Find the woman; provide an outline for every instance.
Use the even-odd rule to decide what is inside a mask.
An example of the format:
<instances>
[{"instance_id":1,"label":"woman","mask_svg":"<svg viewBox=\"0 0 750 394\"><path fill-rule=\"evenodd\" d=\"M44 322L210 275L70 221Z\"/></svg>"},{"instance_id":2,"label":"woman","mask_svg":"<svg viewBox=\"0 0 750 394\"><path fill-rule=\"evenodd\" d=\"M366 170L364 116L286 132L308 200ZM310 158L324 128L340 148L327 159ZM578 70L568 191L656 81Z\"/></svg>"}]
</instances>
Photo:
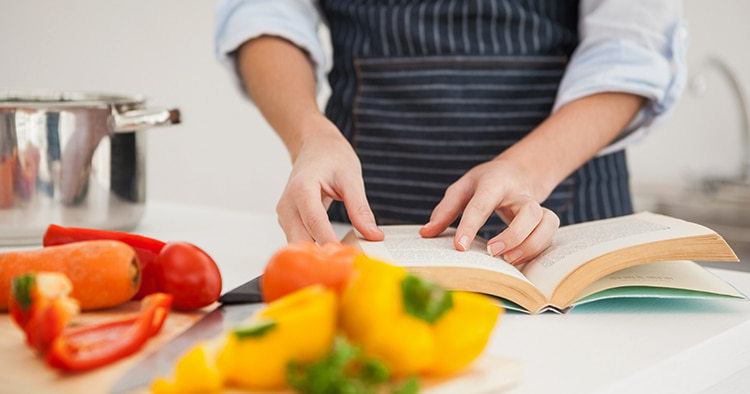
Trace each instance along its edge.
<instances>
[{"instance_id":1,"label":"woman","mask_svg":"<svg viewBox=\"0 0 750 394\"><path fill-rule=\"evenodd\" d=\"M277 207L278 219L289 241L332 241L336 238L329 220L349 222L370 241L384 237L375 223L425 223L420 232L423 237L435 237L458 219L454 247L466 251L478 234L489 239L488 252L516 265L527 261L546 249L559 225L629 214L632 210L624 147L673 104L684 84L683 43L686 34L680 20L680 1L618 0L318 0L226 0L220 7L216 39L217 55L238 72L249 95L285 143L294 167ZM325 20L333 47L333 63L328 78L332 91L324 115L316 104L316 87L322 83L326 62L318 27Z\"/></svg>"}]
</instances>

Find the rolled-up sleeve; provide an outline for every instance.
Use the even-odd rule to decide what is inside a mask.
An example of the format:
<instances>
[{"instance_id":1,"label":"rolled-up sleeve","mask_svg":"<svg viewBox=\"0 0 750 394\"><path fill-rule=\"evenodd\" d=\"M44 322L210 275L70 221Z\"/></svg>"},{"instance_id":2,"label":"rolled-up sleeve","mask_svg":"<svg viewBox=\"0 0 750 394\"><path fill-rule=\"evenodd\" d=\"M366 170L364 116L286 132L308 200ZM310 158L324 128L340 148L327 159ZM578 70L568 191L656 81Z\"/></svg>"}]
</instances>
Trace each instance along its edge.
<instances>
[{"instance_id":1,"label":"rolled-up sleeve","mask_svg":"<svg viewBox=\"0 0 750 394\"><path fill-rule=\"evenodd\" d=\"M600 155L620 150L630 143L642 137L651 126L669 112L683 91L686 78L685 51L688 32L682 19L682 9L680 0L583 0L580 4L580 14L579 27L580 43L571 58L559 88L554 108L555 111L571 101L597 93L610 92L631 93L645 97L647 101L639 113L617 140L600 152Z\"/></svg>"},{"instance_id":2,"label":"rolled-up sleeve","mask_svg":"<svg viewBox=\"0 0 750 394\"><path fill-rule=\"evenodd\" d=\"M237 49L245 42L263 35L270 35L284 38L302 49L308 54L316 69L316 77L319 88L321 81L325 78L326 56L318 35L318 28L321 22L320 13L315 3L311 0L224 0L219 3L216 13L216 25L214 39L216 57L236 77L238 76L234 56Z\"/></svg>"}]
</instances>

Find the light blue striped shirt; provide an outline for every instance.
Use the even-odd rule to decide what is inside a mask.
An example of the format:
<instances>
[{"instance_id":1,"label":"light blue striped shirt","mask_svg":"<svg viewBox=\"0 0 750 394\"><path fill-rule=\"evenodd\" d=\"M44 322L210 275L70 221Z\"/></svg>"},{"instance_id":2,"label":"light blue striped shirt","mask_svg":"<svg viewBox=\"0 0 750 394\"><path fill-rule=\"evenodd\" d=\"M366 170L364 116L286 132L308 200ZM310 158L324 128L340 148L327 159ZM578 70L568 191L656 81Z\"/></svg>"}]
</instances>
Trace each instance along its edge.
<instances>
[{"instance_id":1,"label":"light blue striped shirt","mask_svg":"<svg viewBox=\"0 0 750 394\"><path fill-rule=\"evenodd\" d=\"M618 140L603 150L600 155L616 151L641 138L649 128L664 117L674 105L684 88L687 72L685 62L687 32L682 15L681 0L580 0L579 34L580 43L571 58L558 90L553 111L574 100L593 94L605 92L622 92L640 95L649 100ZM283 37L306 51L315 65L318 85L325 80L325 75L330 66L330 60L318 30L323 22L315 0L224 0L218 5L215 38L216 56L236 75L233 54L244 42L262 35L271 35Z\"/></svg>"}]
</instances>

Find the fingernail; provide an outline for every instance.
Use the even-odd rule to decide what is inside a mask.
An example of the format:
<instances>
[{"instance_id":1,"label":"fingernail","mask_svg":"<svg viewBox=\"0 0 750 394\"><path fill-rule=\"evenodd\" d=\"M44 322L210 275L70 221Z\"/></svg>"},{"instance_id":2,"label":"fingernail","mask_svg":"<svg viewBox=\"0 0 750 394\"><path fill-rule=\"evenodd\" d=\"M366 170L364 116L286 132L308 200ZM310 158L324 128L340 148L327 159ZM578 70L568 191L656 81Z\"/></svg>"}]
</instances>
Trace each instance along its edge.
<instances>
[{"instance_id":1,"label":"fingernail","mask_svg":"<svg viewBox=\"0 0 750 394\"><path fill-rule=\"evenodd\" d=\"M501 241L498 241L487 245L487 249L488 253L492 256L495 256L501 253L505 248L505 244Z\"/></svg>"},{"instance_id":2,"label":"fingernail","mask_svg":"<svg viewBox=\"0 0 750 394\"><path fill-rule=\"evenodd\" d=\"M507 253L503 256L503 259L510 263L511 263L517 260L522 256L523 252L520 250L514 250Z\"/></svg>"},{"instance_id":3,"label":"fingernail","mask_svg":"<svg viewBox=\"0 0 750 394\"><path fill-rule=\"evenodd\" d=\"M468 249L469 236L463 235L459 240L459 242L458 242L464 252L465 251Z\"/></svg>"}]
</instances>

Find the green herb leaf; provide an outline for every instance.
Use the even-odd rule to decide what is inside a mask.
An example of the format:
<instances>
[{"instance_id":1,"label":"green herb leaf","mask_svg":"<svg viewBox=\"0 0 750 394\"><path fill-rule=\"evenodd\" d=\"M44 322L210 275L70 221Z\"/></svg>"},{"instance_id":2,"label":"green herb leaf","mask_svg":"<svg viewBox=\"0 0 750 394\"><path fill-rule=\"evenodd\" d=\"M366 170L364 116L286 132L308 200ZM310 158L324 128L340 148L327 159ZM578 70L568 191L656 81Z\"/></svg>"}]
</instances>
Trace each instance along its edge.
<instances>
[{"instance_id":1,"label":"green herb leaf","mask_svg":"<svg viewBox=\"0 0 750 394\"><path fill-rule=\"evenodd\" d=\"M401 285L403 301L406 312L431 324L435 323L441 316L453 306L452 293L444 289L440 286L434 283L410 274L402 280Z\"/></svg>"},{"instance_id":2,"label":"green herb leaf","mask_svg":"<svg viewBox=\"0 0 750 394\"><path fill-rule=\"evenodd\" d=\"M263 337L274 329L275 329L277 325L276 321L269 319L262 319L248 326L235 329L233 333L240 340L248 338L256 338Z\"/></svg>"},{"instance_id":3,"label":"green herb leaf","mask_svg":"<svg viewBox=\"0 0 750 394\"><path fill-rule=\"evenodd\" d=\"M378 392L378 386L388 381L390 373L385 365L379 361L364 357L361 350L357 347L351 344L344 337L337 337L333 348L327 356L315 362L306 365L294 362L290 363L287 367L287 383L297 391L304 394L374 394Z\"/></svg>"},{"instance_id":4,"label":"green herb leaf","mask_svg":"<svg viewBox=\"0 0 750 394\"><path fill-rule=\"evenodd\" d=\"M338 368L344 368L349 363L357 358L361 356L361 350L357 347L349 343L346 338L339 336L334 339L334 347L332 352L329 356L329 364Z\"/></svg>"},{"instance_id":5,"label":"green herb leaf","mask_svg":"<svg viewBox=\"0 0 750 394\"><path fill-rule=\"evenodd\" d=\"M11 290L14 298L18 302L22 309L26 310L30 308L32 300L31 299L31 292L35 282L35 274L25 274L14 278L11 285Z\"/></svg>"},{"instance_id":6,"label":"green herb leaf","mask_svg":"<svg viewBox=\"0 0 750 394\"><path fill-rule=\"evenodd\" d=\"M415 394L419 392L419 379L413 376L407 380L399 387L393 390L391 394Z\"/></svg>"},{"instance_id":7,"label":"green herb leaf","mask_svg":"<svg viewBox=\"0 0 750 394\"><path fill-rule=\"evenodd\" d=\"M390 377L390 372L387 367L382 361L375 359L367 359L362 362L360 373L360 378L364 381L370 384L379 384L387 382Z\"/></svg>"}]
</instances>

